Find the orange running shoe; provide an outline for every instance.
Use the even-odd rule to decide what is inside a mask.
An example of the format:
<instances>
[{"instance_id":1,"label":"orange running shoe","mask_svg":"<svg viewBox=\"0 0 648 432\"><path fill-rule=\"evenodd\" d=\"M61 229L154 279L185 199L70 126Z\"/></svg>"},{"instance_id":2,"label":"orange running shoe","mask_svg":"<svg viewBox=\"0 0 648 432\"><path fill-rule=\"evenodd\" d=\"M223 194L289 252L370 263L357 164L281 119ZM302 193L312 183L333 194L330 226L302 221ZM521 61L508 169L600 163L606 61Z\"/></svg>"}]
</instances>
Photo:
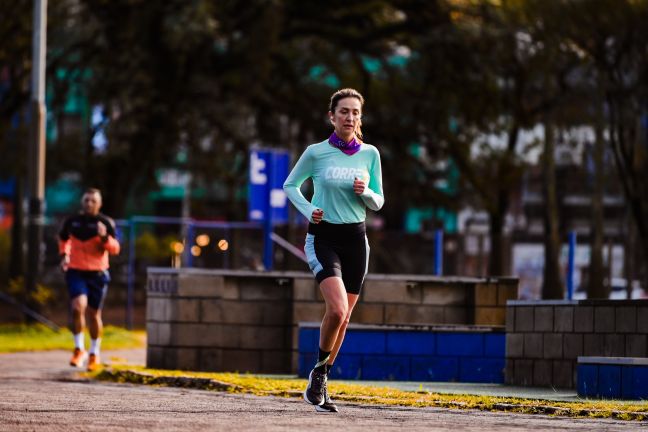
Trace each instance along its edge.
<instances>
[{"instance_id":1,"label":"orange running shoe","mask_svg":"<svg viewBox=\"0 0 648 432\"><path fill-rule=\"evenodd\" d=\"M95 371L101 368L101 365L99 356L95 354L90 354L89 357L87 368L88 371L91 372Z\"/></svg>"},{"instance_id":2,"label":"orange running shoe","mask_svg":"<svg viewBox=\"0 0 648 432\"><path fill-rule=\"evenodd\" d=\"M80 368L86 360L87 356L87 352L84 350L79 349L81 348L75 348L73 354L73 355L70 361L70 366Z\"/></svg>"}]
</instances>

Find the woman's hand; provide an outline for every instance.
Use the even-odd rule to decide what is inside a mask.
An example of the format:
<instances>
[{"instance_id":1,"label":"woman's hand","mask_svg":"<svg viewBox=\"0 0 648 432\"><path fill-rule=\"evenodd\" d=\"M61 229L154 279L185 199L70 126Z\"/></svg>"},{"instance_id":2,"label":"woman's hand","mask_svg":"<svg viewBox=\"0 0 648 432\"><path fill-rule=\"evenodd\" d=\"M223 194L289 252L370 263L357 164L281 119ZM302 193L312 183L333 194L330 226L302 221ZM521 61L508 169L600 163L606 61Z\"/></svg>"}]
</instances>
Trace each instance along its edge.
<instances>
[{"instance_id":1,"label":"woman's hand","mask_svg":"<svg viewBox=\"0 0 648 432\"><path fill-rule=\"evenodd\" d=\"M366 186L364 181L359 179L356 177L354 180L353 186L354 192L358 195L362 194L364 191Z\"/></svg>"},{"instance_id":2,"label":"woman's hand","mask_svg":"<svg viewBox=\"0 0 648 432\"><path fill-rule=\"evenodd\" d=\"M319 209L317 209L312 212L311 219L313 223L318 224L323 218L324 213L323 210Z\"/></svg>"}]
</instances>

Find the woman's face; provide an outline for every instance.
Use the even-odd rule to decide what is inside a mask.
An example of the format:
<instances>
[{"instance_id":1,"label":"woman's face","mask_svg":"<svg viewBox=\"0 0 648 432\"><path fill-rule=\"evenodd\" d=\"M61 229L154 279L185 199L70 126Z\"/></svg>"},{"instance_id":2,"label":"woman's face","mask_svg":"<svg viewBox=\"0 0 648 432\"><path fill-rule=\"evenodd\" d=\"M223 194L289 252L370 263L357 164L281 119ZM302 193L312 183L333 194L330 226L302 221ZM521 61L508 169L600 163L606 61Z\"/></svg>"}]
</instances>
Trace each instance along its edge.
<instances>
[{"instance_id":1,"label":"woman's face","mask_svg":"<svg viewBox=\"0 0 648 432\"><path fill-rule=\"evenodd\" d=\"M335 129L336 134L341 138L348 142L353 138L355 132L361 125L362 106L360 100L354 97L348 97L339 100L333 113L329 111L329 118Z\"/></svg>"}]
</instances>

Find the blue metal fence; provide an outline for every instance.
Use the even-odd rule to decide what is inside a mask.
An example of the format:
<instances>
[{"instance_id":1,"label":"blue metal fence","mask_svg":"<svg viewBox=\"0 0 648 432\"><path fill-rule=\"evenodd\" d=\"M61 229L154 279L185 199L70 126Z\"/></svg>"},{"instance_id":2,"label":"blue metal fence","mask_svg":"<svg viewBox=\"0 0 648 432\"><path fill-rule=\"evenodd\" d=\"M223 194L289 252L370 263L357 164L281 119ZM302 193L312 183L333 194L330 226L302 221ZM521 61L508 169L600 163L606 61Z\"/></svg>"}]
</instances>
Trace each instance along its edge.
<instances>
[{"instance_id":1,"label":"blue metal fence","mask_svg":"<svg viewBox=\"0 0 648 432\"><path fill-rule=\"evenodd\" d=\"M192 245L195 239L195 228L220 229L225 230L225 239L228 239L228 234L230 230L237 229L261 229L262 225L257 222L222 222L200 221L189 218L166 217L152 216L134 216L127 220L120 220L116 222L122 234L124 228L128 230L128 254L126 322L127 328L131 329L133 325L133 305L136 271L135 267L136 259L136 250L137 226L143 224L162 224L183 226L187 233L184 241L185 245ZM194 264L190 247L185 247L183 252L184 256L185 266L190 267Z\"/></svg>"}]
</instances>

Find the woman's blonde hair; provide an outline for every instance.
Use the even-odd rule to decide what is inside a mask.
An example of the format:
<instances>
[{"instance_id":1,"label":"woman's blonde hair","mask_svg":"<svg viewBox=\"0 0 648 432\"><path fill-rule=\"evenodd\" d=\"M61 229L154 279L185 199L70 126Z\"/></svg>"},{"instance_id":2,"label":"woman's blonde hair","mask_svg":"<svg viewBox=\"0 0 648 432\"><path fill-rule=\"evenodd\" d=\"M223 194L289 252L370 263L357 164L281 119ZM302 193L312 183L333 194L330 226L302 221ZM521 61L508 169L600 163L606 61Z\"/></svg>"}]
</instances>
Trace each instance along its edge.
<instances>
[{"instance_id":1,"label":"woman's blonde hair","mask_svg":"<svg viewBox=\"0 0 648 432\"><path fill-rule=\"evenodd\" d=\"M353 97L359 100L362 108L364 105L364 97L356 90L352 88L345 88L337 91L332 95L330 99L329 110L331 113L335 113L335 110L339 101L344 98ZM361 118L356 131L353 133L362 141L363 135L361 129L362 121Z\"/></svg>"}]
</instances>

